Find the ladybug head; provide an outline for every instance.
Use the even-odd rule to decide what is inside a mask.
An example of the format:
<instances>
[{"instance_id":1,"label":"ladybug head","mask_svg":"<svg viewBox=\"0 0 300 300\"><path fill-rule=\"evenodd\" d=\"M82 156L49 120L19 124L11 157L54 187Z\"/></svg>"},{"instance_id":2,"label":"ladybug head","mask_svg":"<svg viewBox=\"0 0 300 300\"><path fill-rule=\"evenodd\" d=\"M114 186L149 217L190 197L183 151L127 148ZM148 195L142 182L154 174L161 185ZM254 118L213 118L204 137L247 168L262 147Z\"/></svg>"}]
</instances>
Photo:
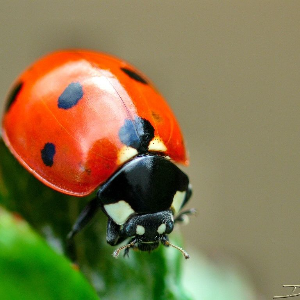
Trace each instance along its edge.
<instances>
[{"instance_id":1,"label":"ladybug head","mask_svg":"<svg viewBox=\"0 0 300 300\"><path fill-rule=\"evenodd\" d=\"M127 255L130 248L134 248L138 249L142 251L151 251L155 249L159 246L159 242L166 246L171 246L181 251L185 258L189 258L189 255L182 249L172 244L168 240L168 235L173 231L174 225L174 221L173 214L171 210L167 210L165 211L149 214L134 215L123 225L121 233L124 236L128 237L132 237L131 241L126 245L119 248L113 253L114 257L118 256L121 250L125 249L125 255Z\"/></svg>"}]
</instances>

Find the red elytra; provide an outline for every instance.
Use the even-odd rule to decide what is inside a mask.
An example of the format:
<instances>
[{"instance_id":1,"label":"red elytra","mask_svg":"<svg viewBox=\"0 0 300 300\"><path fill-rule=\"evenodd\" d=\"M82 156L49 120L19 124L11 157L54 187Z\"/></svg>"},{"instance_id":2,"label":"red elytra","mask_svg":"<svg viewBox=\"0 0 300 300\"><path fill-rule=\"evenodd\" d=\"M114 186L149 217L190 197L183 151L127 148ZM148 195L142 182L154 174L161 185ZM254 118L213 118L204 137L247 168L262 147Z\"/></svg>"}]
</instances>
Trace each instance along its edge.
<instances>
[{"instance_id":1,"label":"red elytra","mask_svg":"<svg viewBox=\"0 0 300 300\"><path fill-rule=\"evenodd\" d=\"M155 139L160 141L164 147L148 151L159 152L163 155L170 157L172 161L186 165L188 161L181 131L178 123L172 111L164 99L155 88L149 79L125 61L106 54L83 50L67 50L52 53L37 61L31 66L16 80L15 87L8 98L7 103L7 110L3 118L3 139L10 150L22 165L43 183L57 191L76 196L84 196L90 194L113 174L126 160L120 158L121 153L126 150L126 146L121 141L119 135L120 128L124 125L125 120L134 120L137 116L150 122L154 129ZM77 102L70 107L64 108L58 106L60 97L69 98L68 88L71 84L80 86ZM55 145L55 149L46 150L52 152L53 160L45 164L42 155L45 145Z\"/></svg>"}]
</instances>

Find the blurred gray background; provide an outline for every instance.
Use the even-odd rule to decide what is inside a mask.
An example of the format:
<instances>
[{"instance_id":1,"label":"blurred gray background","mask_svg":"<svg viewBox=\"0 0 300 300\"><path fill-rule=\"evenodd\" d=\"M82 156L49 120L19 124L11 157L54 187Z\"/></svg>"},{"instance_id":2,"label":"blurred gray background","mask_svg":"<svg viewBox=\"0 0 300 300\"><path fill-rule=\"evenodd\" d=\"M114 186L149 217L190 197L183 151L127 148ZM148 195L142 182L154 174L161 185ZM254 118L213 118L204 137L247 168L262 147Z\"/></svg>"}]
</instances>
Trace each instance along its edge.
<instances>
[{"instance_id":1,"label":"blurred gray background","mask_svg":"<svg viewBox=\"0 0 300 300\"><path fill-rule=\"evenodd\" d=\"M173 1L169 0L135 1L68 1L10 1L2 0L0 14L0 82L1 108L7 91L15 77L27 66L39 57L53 50L63 48L87 48L111 53L129 61L149 76L167 99L181 123L190 153L191 166L187 170L195 190L190 206L198 208L198 216L182 229L187 237L186 249L193 247L209 255L217 249L233 256L246 266L259 290L271 299L273 295L284 294L281 284L300 284L300 243L299 228L300 204L300 1Z\"/></svg>"}]
</instances>

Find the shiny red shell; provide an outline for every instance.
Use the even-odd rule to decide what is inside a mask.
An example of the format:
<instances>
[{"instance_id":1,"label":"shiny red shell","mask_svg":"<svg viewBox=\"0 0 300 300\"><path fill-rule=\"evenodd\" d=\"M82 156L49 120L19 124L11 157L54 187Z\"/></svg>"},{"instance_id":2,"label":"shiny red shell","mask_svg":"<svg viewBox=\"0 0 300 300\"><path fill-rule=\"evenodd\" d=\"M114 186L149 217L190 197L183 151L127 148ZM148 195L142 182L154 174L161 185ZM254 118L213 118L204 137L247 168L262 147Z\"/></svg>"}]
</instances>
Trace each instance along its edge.
<instances>
[{"instance_id":1,"label":"shiny red shell","mask_svg":"<svg viewBox=\"0 0 300 300\"><path fill-rule=\"evenodd\" d=\"M10 150L22 165L42 182L53 189L63 193L78 196L88 195L112 175L126 160L120 158L123 152L129 149L120 141L119 132L126 119L134 120L137 116L148 120L153 127L156 140L162 142L165 147L154 151L159 152L169 157L175 162L184 164L188 163L181 131L174 115L166 102L148 79L127 62L106 54L82 50L71 50L55 52L46 56L39 60L26 70L16 81L15 88L8 98L6 111L3 118L3 139ZM75 106L69 109L59 109L58 100L70 84L75 82L80 83L83 95ZM44 163L41 157L42 149L48 142L55 146L54 162L51 166ZM128 75L123 69L133 73Z\"/></svg>"}]
</instances>

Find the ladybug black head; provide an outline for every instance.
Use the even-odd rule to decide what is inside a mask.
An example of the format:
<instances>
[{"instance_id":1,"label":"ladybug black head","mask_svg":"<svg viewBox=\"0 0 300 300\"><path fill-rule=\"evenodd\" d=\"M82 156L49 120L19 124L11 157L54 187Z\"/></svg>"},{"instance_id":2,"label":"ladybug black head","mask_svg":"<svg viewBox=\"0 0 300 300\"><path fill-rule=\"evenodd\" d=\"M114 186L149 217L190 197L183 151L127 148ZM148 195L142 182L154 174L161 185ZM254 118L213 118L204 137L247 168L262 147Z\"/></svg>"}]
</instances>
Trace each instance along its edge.
<instances>
[{"instance_id":1,"label":"ladybug black head","mask_svg":"<svg viewBox=\"0 0 300 300\"><path fill-rule=\"evenodd\" d=\"M174 219L171 210L150 214L136 215L131 218L124 224L122 228L121 235L128 237L132 237L135 241L135 247L143 251L149 251L153 250L158 247L160 241L165 238L165 236L173 231L174 225Z\"/></svg>"},{"instance_id":2,"label":"ladybug black head","mask_svg":"<svg viewBox=\"0 0 300 300\"><path fill-rule=\"evenodd\" d=\"M168 235L173 231L174 225L174 221L173 214L171 210L166 211L160 212L152 214L136 215L131 218L124 224L120 233L124 236L129 237L133 237L130 242L126 245L119 248L113 253L114 257L118 256L121 250L125 249L125 255L128 255L130 248L134 248L138 249L142 251L151 251L155 249L159 246L159 242L166 246L171 246L181 251L185 258L189 258L189 255L181 248L174 245L170 243L168 239Z\"/></svg>"}]
</instances>

